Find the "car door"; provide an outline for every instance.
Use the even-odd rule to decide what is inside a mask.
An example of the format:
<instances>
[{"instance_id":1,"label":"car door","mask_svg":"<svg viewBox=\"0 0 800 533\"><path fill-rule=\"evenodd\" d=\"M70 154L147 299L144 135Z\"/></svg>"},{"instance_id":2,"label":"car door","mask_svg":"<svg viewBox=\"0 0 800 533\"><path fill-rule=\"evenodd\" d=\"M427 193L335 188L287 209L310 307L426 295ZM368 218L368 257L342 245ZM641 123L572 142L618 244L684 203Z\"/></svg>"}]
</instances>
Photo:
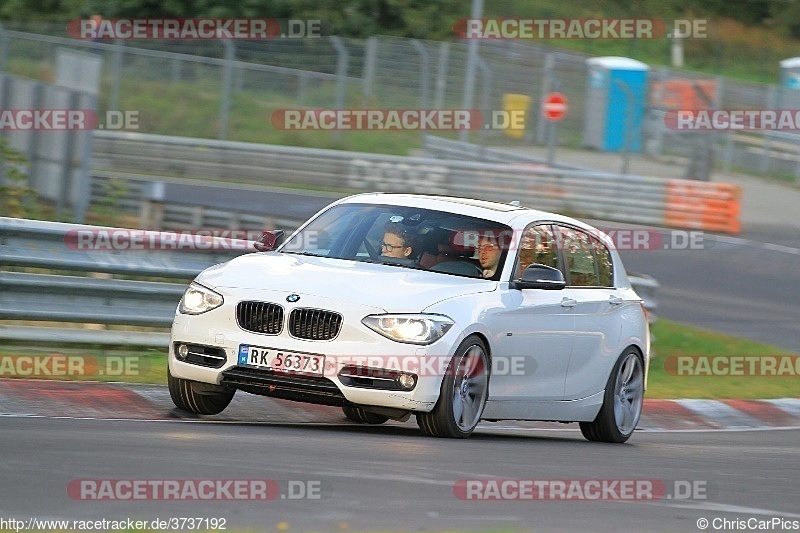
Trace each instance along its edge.
<instances>
[{"instance_id":1,"label":"car door","mask_svg":"<svg viewBox=\"0 0 800 533\"><path fill-rule=\"evenodd\" d=\"M557 231L566 271L568 287L576 303L573 313L575 324L574 340L566 377L565 400L584 398L601 390L605 387L609 371L619 354L622 328L621 316L624 301L614 286L612 257L608 249L600 240L582 229L559 225Z\"/></svg>"},{"instance_id":2,"label":"car door","mask_svg":"<svg viewBox=\"0 0 800 533\"><path fill-rule=\"evenodd\" d=\"M510 289L502 297L503 305L493 313L491 328L497 334L493 346L493 371L490 381L490 399L507 402L518 401L521 409L525 409L525 402L544 400L561 400L564 396L565 380L573 341L574 325L574 307L576 303L569 290ZM551 224L538 223L527 226L521 235L513 278L519 278L526 267L534 263L559 268L561 262Z\"/></svg>"}]
</instances>

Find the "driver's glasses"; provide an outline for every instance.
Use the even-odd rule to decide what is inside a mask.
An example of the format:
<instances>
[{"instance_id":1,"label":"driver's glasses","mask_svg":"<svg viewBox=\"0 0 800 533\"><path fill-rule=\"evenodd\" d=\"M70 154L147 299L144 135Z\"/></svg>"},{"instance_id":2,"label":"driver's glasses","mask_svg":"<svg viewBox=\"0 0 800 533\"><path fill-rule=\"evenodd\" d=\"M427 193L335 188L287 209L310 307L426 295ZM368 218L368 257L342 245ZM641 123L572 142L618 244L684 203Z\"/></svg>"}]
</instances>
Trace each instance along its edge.
<instances>
[{"instance_id":1,"label":"driver's glasses","mask_svg":"<svg viewBox=\"0 0 800 533\"><path fill-rule=\"evenodd\" d=\"M389 244L381 240L380 244L381 248L385 248L387 251L391 252L395 249L402 248L405 246L401 244L399 245L395 245Z\"/></svg>"}]
</instances>

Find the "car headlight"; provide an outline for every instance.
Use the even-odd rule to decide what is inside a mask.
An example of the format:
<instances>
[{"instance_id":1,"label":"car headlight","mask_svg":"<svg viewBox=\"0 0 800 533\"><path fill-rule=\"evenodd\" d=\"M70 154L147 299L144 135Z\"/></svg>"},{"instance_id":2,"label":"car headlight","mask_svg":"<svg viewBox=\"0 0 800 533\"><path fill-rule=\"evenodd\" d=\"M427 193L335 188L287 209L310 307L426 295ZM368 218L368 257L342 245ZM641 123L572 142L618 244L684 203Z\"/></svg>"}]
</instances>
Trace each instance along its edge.
<instances>
[{"instance_id":1,"label":"car headlight","mask_svg":"<svg viewBox=\"0 0 800 533\"><path fill-rule=\"evenodd\" d=\"M414 314L388 314L384 315L371 315L362 319L362 323L371 329L388 338L399 342L424 345L431 344L443 336L454 323L449 317L442 315Z\"/></svg>"},{"instance_id":2,"label":"car headlight","mask_svg":"<svg viewBox=\"0 0 800 533\"><path fill-rule=\"evenodd\" d=\"M186 314L200 314L221 306L223 303L223 296L203 286L193 282L187 289L184 294L179 305L179 312Z\"/></svg>"}]
</instances>

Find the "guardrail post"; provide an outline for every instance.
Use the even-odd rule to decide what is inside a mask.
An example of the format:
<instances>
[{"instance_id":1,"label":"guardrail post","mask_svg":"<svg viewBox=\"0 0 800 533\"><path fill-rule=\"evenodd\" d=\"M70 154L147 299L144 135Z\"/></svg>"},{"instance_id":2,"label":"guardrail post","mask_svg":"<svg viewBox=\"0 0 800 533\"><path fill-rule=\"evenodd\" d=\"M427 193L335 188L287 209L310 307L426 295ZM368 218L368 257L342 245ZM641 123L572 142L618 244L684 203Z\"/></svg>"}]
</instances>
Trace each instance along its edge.
<instances>
[{"instance_id":1,"label":"guardrail post","mask_svg":"<svg viewBox=\"0 0 800 533\"><path fill-rule=\"evenodd\" d=\"M633 115L633 110L635 102L635 96L628 84L618 78L615 82L625 94L626 99L625 116L625 132L623 146L621 155L622 157L622 167L620 171L622 175L627 175L629 171L630 151L631 140L633 133L633 125L632 121Z\"/></svg>"},{"instance_id":2,"label":"guardrail post","mask_svg":"<svg viewBox=\"0 0 800 533\"><path fill-rule=\"evenodd\" d=\"M0 71L6 71L8 58L9 38L2 24L0 24Z\"/></svg>"},{"instance_id":3,"label":"guardrail post","mask_svg":"<svg viewBox=\"0 0 800 533\"><path fill-rule=\"evenodd\" d=\"M228 138L229 115L231 103L232 83L232 75L233 63L235 59L235 47L232 39L223 39L224 50L225 48L222 82L222 94L220 106L220 115L219 119L220 123L219 127L218 138L224 140Z\"/></svg>"},{"instance_id":4,"label":"guardrail post","mask_svg":"<svg viewBox=\"0 0 800 533\"><path fill-rule=\"evenodd\" d=\"M538 99L532 99L536 106L537 120L536 142L542 145L545 141L547 130L547 124L550 122L544 118L541 107L541 102L547 94L551 92L553 72L555 65L555 53L551 52L545 56L542 80L540 98Z\"/></svg>"},{"instance_id":5,"label":"guardrail post","mask_svg":"<svg viewBox=\"0 0 800 533\"><path fill-rule=\"evenodd\" d=\"M192 214L192 225L194 228L198 228L202 227L204 218L204 212L205 210L203 206L196 206L192 208L191 216Z\"/></svg>"},{"instance_id":6,"label":"guardrail post","mask_svg":"<svg viewBox=\"0 0 800 533\"><path fill-rule=\"evenodd\" d=\"M59 218L64 215L65 205L69 205L69 201L72 192L78 195L77 191L71 191L72 172L73 170L73 155L75 144L75 132L66 132L63 148L63 155L60 165L61 165L59 195L56 201L56 214ZM69 91L69 105L68 109L80 109L79 96L77 92ZM74 210L77 206L77 202L72 206Z\"/></svg>"},{"instance_id":7,"label":"guardrail post","mask_svg":"<svg viewBox=\"0 0 800 533\"><path fill-rule=\"evenodd\" d=\"M726 173L730 172L732 164L733 152L733 135L734 135L732 131L727 131L725 137L725 141L723 157L723 169Z\"/></svg>"},{"instance_id":8,"label":"guardrail post","mask_svg":"<svg viewBox=\"0 0 800 533\"><path fill-rule=\"evenodd\" d=\"M343 109L345 104L346 86L346 81L349 56L341 38L331 35L330 39L337 53L337 70L336 68L337 84L335 107L338 109Z\"/></svg>"},{"instance_id":9,"label":"guardrail post","mask_svg":"<svg viewBox=\"0 0 800 533\"><path fill-rule=\"evenodd\" d=\"M475 77L477 68L478 54L478 45L480 41L477 39L471 39L468 44L468 52L463 94L462 105L462 110L468 110L472 108L473 104ZM483 0L472 0L471 15L471 19L480 19L483 12ZM469 130L464 129L460 131L459 140L465 142L469 140Z\"/></svg>"},{"instance_id":10,"label":"guardrail post","mask_svg":"<svg viewBox=\"0 0 800 533\"><path fill-rule=\"evenodd\" d=\"M423 44L417 40L411 40L412 45L420 56L421 61L420 66L420 109L428 109L429 81L429 70L430 66L429 55ZM421 130L421 134L424 139L424 131Z\"/></svg>"},{"instance_id":11,"label":"guardrail post","mask_svg":"<svg viewBox=\"0 0 800 533\"><path fill-rule=\"evenodd\" d=\"M799 157L796 161L795 170L795 183L796 183L800 182L800 159Z\"/></svg>"},{"instance_id":12,"label":"guardrail post","mask_svg":"<svg viewBox=\"0 0 800 533\"><path fill-rule=\"evenodd\" d=\"M112 64L112 83L108 106L109 110L119 110L119 103L120 85L122 78L122 66L125 40L115 40Z\"/></svg>"},{"instance_id":13,"label":"guardrail post","mask_svg":"<svg viewBox=\"0 0 800 533\"><path fill-rule=\"evenodd\" d=\"M158 230L162 229L163 224L165 187L165 182L149 182L144 185L143 196L140 212L140 222L141 226L149 229Z\"/></svg>"},{"instance_id":14,"label":"guardrail post","mask_svg":"<svg viewBox=\"0 0 800 533\"><path fill-rule=\"evenodd\" d=\"M43 133L37 130L33 130L29 132L29 137L26 155L28 159L28 174L27 178L28 186L39 192L43 191L41 190L39 180L39 156L38 158L40 135ZM34 82L31 98L32 109L40 109L44 108L43 97L44 88L42 82Z\"/></svg>"},{"instance_id":15,"label":"guardrail post","mask_svg":"<svg viewBox=\"0 0 800 533\"><path fill-rule=\"evenodd\" d=\"M74 206L73 215L76 222L81 223L85 222L85 217L90 203L91 195L91 165L92 149L94 134L94 130L88 130L84 132L78 132L75 134L83 134L83 141L81 153L81 163L76 183L77 193L76 201ZM96 110L98 107L97 96L91 94L89 108Z\"/></svg>"},{"instance_id":16,"label":"guardrail post","mask_svg":"<svg viewBox=\"0 0 800 533\"><path fill-rule=\"evenodd\" d=\"M337 84L335 106L336 109L343 109L345 105L345 101L348 64L348 53L341 38L332 35L330 38L333 45L337 52L337 68L336 72L337 80ZM337 129L333 133L334 140L338 140L341 135L341 131Z\"/></svg>"},{"instance_id":17,"label":"guardrail post","mask_svg":"<svg viewBox=\"0 0 800 533\"><path fill-rule=\"evenodd\" d=\"M173 83L181 81L182 75L182 60L177 59L173 59L170 61L171 67L171 79Z\"/></svg>"},{"instance_id":18,"label":"guardrail post","mask_svg":"<svg viewBox=\"0 0 800 533\"><path fill-rule=\"evenodd\" d=\"M0 109L9 109L11 86L12 79L5 73L0 71ZM5 179L5 163L4 159L0 158L0 183L4 183ZM8 134L7 130L3 128L0 128L0 138L7 138Z\"/></svg>"},{"instance_id":19,"label":"guardrail post","mask_svg":"<svg viewBox=\"0 0 800 533\"><path fill-rule=\"evenodd\" d=\"M434 103L433 107L436 109L444 109L444 98L447 82L447 71L449 60L450 43L446 41L440 43L439 48L439 52L437 72L436 86Z\"/></svg>"},{"instance_id":20,"label":"guardrail post","mask_svg":"<svg viewBox=\"0 0 800 533\"><path fill-rule=\"evenodd\" d=\"M410 42L419 55L421 60L420 67L420 81L421 85L420 90L420 109L428 109L429 81L429 55L423 44L419 41L414 39Z\"/></svg>"},{"instance_id":21,"label":"guardrail post","mask_svg":"<svg viewBox=\"0 0 800 533\"><path fill-rule=\"evenodd\" d=\"M770 171L771 163L770 148L772 143L772 139L769 130L764 129L762 134L763 146L763 154L760 163L760 169L761 174L766 174ZM774 109L776 101L776 91L774 85L770 85L766 94L766 100L764 109Z\"/></svg>"},{"instance_id":22,"label":"guardrail post","mask_svg":"<svg viewBox=\"0 0 800 533\"><path fill-rule=\"evenodd\" d=\"M482 82L481 107L483 113L489 113L489 116L485 116L483 120L491 120L490 107L491 106L490 102L492 86L492 72L491 70L485 61L479 58L477 64L482 76ZM487 132L487 128L482 128L479 133L479 136L482 152L486 149L485 140ZM483 152L481 156L483 158Z\"/></svg>"},{"instance_id":23,"label":"guardrail post","mask_svg":"<svg viewBox=\"0 0 800 533\"><path fill-rule=\"evenodd\" d=\"M378 41L376 37L367 38L364 62L362 73L362 106L366 108L370 106L372 100L373 92L374 76L377 53Z\"/></svg>"}]
</instances>

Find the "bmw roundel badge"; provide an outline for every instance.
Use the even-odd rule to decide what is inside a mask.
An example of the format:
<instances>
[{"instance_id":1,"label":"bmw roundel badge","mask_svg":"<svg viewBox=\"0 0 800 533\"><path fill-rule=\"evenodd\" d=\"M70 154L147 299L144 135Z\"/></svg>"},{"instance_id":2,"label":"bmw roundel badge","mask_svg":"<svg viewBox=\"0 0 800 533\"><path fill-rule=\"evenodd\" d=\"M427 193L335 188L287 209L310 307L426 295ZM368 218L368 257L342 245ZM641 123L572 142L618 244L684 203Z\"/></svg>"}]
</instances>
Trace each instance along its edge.
<instances>
[{"instance_id":1,"label":"bmw roundel badge","mask_svg":"<svg viewBox=\"0 0 800 533\"><path fill-rule=\"evenodd\" d=\"M294 303L300 300L300 296L296 293L292 293L286 297L286 301L292 303Z\"/></svg>"}]
</instances>

